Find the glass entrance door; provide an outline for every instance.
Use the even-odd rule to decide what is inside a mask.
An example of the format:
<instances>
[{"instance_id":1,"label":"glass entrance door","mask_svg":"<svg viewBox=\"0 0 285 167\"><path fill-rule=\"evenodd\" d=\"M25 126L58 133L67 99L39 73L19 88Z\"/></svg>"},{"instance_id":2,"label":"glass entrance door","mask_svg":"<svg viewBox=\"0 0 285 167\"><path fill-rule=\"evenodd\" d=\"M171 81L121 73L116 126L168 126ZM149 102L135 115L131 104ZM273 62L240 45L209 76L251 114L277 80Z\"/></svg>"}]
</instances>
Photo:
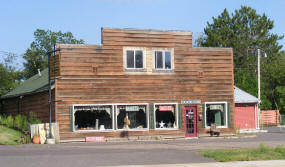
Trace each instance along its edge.
<instances>
[{"instance_id":1,"label":"glass entrance door","mask_svg":"<svg viewBox=\"0 0 285 167\"><path fill-rule=\"evenodd\" d=\"M185 106L184 110L185 114L185 137L197 137L197 110L196 106Z\"/></svg>"}]
</instances>

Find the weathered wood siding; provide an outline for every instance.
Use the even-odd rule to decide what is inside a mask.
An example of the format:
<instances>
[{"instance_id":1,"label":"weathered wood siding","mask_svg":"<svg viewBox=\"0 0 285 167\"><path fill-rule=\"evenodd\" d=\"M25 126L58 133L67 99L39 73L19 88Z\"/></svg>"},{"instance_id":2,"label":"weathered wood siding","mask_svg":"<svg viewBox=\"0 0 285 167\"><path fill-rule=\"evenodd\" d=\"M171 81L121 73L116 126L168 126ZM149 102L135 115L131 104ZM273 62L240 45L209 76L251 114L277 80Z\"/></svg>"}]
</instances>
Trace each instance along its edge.
<instances>
[{"instance_id":1,"label":"weathered wood siding","mask_svg":"<svg viewBox=\"0 0 285 167\"><path fill-rule=\"evenodd\" d=\"M174 102L179 103L183 100L194 99L200 99L202 103L214 101L228 101L231 105L231 113L234 113L233 80L233 62L232 49L214 48L192 48L192 33L188 32L155 31L139 30L102 29L102 45L56 45L60 50L60 77L57 78L55 86L56 92L56 119L59 124L61 136L62 138L83 137L86 133L72 133L70 130L70 118L69 107L73 104L93 104L116 103L161 103ZM174 58L175 68L172 73L158 74L143 74L137 75L124 73L123 58L123 46L154 47L174 48ZM183 125L181 130L175 131L154 130L135 132L129 132L130 134L145 135L160 133L161 134L184 134ZM120 132L95 132L93 133L87 133L89 135L120 136ZM233 114L231 114L231 127L233 127ZM201 105L198 105L198 112L201 113ZM202 129L202 124L199 120L199 129Z\"/></svg>"},{"instance_id":2,"label":"weathered wood siding","mask_svg":"<svg viewBox=\"0 0 285 167\"><path fill-rule=\"evenodd\" d=\"M41 92L33 94L27 95L22 96L22 98L18 97L10 98L6 99L2 99L3 107L3 114L8 115L13 115L22 114L28 116L30 112L37 114L38 119L39 119L43 122L48 122L49 120L49 115L48 96L48 91L44 91L46 92ZM53 122L55 119L55 115L53 111Z\"/></svg>"}]
</instances>

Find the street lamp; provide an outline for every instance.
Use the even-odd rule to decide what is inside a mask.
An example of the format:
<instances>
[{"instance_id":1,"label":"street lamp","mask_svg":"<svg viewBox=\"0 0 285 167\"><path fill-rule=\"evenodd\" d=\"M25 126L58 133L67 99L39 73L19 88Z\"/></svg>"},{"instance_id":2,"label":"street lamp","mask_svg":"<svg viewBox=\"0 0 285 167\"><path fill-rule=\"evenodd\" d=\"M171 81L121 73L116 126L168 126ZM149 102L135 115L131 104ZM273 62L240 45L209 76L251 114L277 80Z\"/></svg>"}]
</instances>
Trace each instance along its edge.
<instances>
[{"instance_id":1,"label":"street lamp","mask_svg":"<svg viewBox=\"0 0 285 167\"><path fill-rule=\"evenodd\" d=\"M53 61L55 64L55 53L60 50L59 49L55 49L55 46L54 46L52 51L50 51L46 53L48 57L48 96L49 112L49 138L47 138L47 143L50 144L55 144L55 140L53 135L52 134L52 129L51 131L52 123L52 99L51 95L52 97L51 88L51 80L50 73L51 67L50 69L51 64L50 63L50 59L53 53ZM55 66L53 63L53 71L55 71ZM54 76L55 78L55 75Z\"/></svg>"}]
</instances>

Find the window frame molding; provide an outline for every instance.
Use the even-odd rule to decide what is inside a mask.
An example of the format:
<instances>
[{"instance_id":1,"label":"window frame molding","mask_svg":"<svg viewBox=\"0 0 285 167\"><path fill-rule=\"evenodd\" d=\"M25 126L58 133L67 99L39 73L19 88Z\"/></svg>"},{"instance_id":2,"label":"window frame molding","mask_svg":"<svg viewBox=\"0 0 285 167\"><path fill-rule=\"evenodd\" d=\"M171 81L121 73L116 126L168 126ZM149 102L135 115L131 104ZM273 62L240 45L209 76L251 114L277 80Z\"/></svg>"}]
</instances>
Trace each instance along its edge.
<instances>
[{"instance_id":1,"label":"window frame molding","mask_svg":"<svg viewBox=\"0 0 285 167\"><path fill-rule=\"evenodd\" d=\"M123 60L124 70L131 71L138 71L145 70L146 68L146 48L144 47L123 47ZM127 51L132 51L134 52L134 68L128 68L127 65ZM136 59L135 58L136 57L135 52L137 51L142 51L142 59L143 67L141 68L135 68L136 65L135 62Z\"/></svg>"},{"instance_id":2,"label":"window frame molding","mask_svg":"<svg viewBox=\"0 0 285 167\"><path fill-rule=\"evenodd\" d=\"M180 104L176 103L154 103L153 106L153 112L154 126L154 130L179 130L179 124L178 120L179 122L178 116L179 118L178 105ZM176 113L175 116L176 128L156 128L156 116L155 111L156 111L155 109L156 105L175 105L175 109Z\"/></svg>"},{"instance_id":3,"label":"window frame molding","mask_svg":"<svg viewBox=\"0 0 285 167\"><path fill-rule=\"evenodd\" d=\"M207 102L203 103L205 104L205 109L204 113L205 112L204 116L204 120L205 128L209 129L211 127L207 125L207 104L225 104L225 115L226 119L225 119L226 121L224 126L217 126L217 128L222 128L220 129L224 128L228 128L228 105L227 107L228 103L229 102L223 101L219 101L215 102Z\"/></svg>"},{"instance_id":4,"label":"window frame molding","mask_svg":"<svg viewBox=\"0 0 285 167\"><path fill-rule=\"evenodd\" d=\"M157 70L165 70L163 71L173 70L172 65L173 64L172 61L172 52L169 50L155 50L154 53L154 69ZM157 57L156 52L162 52L162 62L163 68L157 68L157 63L156 59L157 61L156 55ZM168 52L170 53L170 60L171 60L170 64L171 68L167 69L165 67L165 53Z\"/></svg>"},{"instance_id":5,"label":"window frame molding","mask_svg":"<svg viewBox=\"0 0 285 167\"><path fill-rule=\"evenodd\" d=\"M149 103L118 103L114 104L115 109L116 107L116 112L114 112L115 115L113 116L115 116L114 120L115 122L115 126L114 124L115 131L148 131L150 128L149 113ZM118 129L118 125L117 122L118 124L117 118L118 106L120 105L132 106L139 105L146 105L146 122L147 128L143 128L137 129L139 128L133 129Z\"/></svg>"},{"instance_id":6,"label":"window frame molding","mask_svg":"<svg viewBox=\"0 0 285 167\"><path fill-rule=\"evenodd\" d=\"M115 127L114 113L115 115L114 110L114 106L116 105L112 104L73 104L72 107L72 112L73 116L72 114L73 120L73 131L71 132L78 132L76 133L80 132L78 133L83 132L83 133L86 132L111 132L116 130ZM75 112L74 107L76 106L112 106L112 111L111 109L112 114L111 114L113 119L112 120L112 129L98 130L76 130L75 127L75 115L74 117Z\"/></svg>"}]
</instances>

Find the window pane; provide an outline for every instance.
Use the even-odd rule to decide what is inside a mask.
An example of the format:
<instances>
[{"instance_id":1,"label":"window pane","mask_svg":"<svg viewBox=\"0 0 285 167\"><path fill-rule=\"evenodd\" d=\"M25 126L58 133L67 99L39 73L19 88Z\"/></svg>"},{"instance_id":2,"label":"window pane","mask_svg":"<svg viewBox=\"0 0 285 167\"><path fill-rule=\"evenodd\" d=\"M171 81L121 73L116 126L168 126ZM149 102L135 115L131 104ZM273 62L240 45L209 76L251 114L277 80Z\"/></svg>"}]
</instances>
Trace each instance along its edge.
<instances>
[{"instance_id":1,"label":"window pane","mask_svg":"<svg viewBox=\"0 0 285 167\"><path fill-rule=\"evenodd\" d=\"M165 52L165 69L171 69L171 53L169 52Z\"/></svg>"},{"instance_id":2,"label":"window pane","mask_svg":"<svg viewBox=\"0 0 285 167\"><path fill-rule=\"evenodd\" d=\"M97 106L92 105L88 106L75 106L74 109L74 113L75 121L74 126L75 124L75 130L101 130L112 129L112 106Z\"/></svg>"},{"instance_id":3,"label":"window pane","mask_svg":"<svg viewBox=\"0 0 285 167\"><path fill-rule=\"evenodd\" d=\"M117 112L117 128L120 129L136 129L147 128L147 122L146 109L146 105L118 105Z\"/></svg>"},{"instance_id":4,"label":"window pane","mask_svg":"<svg viewBox=\"0 0 285 167\"><path fill-rule=\"evenodd\" d=\"M218 126L225 126L226 119L226 115L225 104L207 104L206 115L207 126L211 126L212 123L214 123Z\"/></svg>"},{"instance_id":5,"label":"window pane","mask_svg":"<svg viewBox=\"0 0 285 167\"><path fill-rule=\"evenodd\" d=\"M175 105L170 105L164 104L166 105L156 105L155 108L155 124L156 128L177 128L176 125L176 114Z\"/></svg>"},{"instance_id":6,"label":"window pane","mask_svg":"<svg viewBox=\"0 0 285 167\"><path fill-rule=\"evenodd\" d=\"M127 51L127 68L134 68L134 51Z\"/></svg>"},{"instance_id":7,"label":"window pane","mask_svg":"<svg viewBox=\"0 0 285 167\"><path fill-rule=\"evenodd\" d=\"M136 51L135 54L135 62L136 60L135 68L143 68L143 52L141 51Z\"/></svg>"},{"instance_id":8,"label":"window pane","mask_svg":"<svg viewBox=\"0 0 285 167\"><path fill-rule=\"evenodd\" d=\"M156 68L159 69L163 68L163 59L162 52L158 51L156 51L155 54Z\"/></svg>"}]
</instances>

